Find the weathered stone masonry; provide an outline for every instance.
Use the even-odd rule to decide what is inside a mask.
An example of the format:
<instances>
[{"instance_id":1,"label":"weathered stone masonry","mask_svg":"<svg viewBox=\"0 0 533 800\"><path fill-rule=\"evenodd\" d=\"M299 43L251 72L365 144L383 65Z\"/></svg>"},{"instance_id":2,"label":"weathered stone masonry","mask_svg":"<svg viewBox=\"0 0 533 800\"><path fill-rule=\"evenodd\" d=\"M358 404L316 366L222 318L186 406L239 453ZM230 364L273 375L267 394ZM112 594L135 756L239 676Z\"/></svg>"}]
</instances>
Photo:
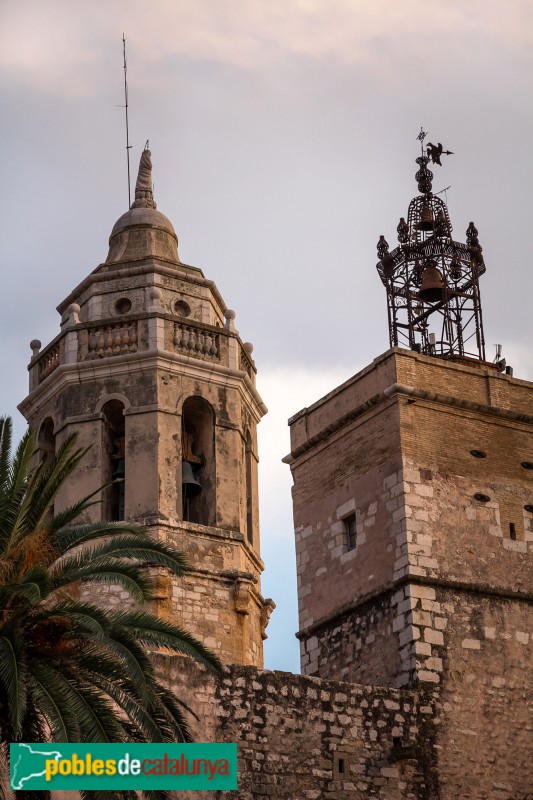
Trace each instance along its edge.
<instances>
[{"instance_id":1,"label":"weathered stone masonry","mask_svg":"<svg viewBox=\"0 0 533 800\"><path fill-rule=\"evenodd\" d=\"M262 598L257 483L257 425L266 409L256 390L251 344L242 342L217 287L199 269L180 262L173 224L155 208L149 181L111 231L108 257L60 305L61 333L45 347L33 340L29 394L20 407L37 435L39 453L52 452L75 430L90 451L56 503L57 511L107 482L119 470L126 482L105 491L102 505L91 509L92 518L135 520L146 525L155 536L174 542L186 555L192 571L178 583L158 570L157 610L190 628L228 664L218 680L185 658L157 655L160 674L199 714L192 726L197 740L239 741L239 790L231 795L243 800L363 800L531 800L533 597L533 384L500 374L492 365L463 358L456 362L395 348L290 420L294 510L302 676L262 671L262 643L274 601ZM111 587L98 593L98 601L123 605L129 598Z\"/></svg>"},{"instance_id":2,"label":"weathered stone masonry","mask_svg":"<svg viewBox=\"0 0 533 800\"><path fill-rule=\"evenodd\" d=\"M281 672L260 671L252 667L228 667L220 680L209 679L183 663L183 659L167 659L161 666L162 673L170 684L176 680L182 683L185 671L189 693L200 713L201 720L196 729L199 738L239 742L239 790L236 795L241 800L290 800L297 798L344 800L355 798L380 798L384 800L405 800L435 797L437 776L431 765L433 754L427 733L428 721L433 714L431 692L420 705L422 694L406 690L393 690L324 680ZM221 792L221 796L235 796L230 792ZM191 793L191 799L205 796Z\"/></svg>"},{"instance_id":3,"label":"weathered stone masonry","mask_svg":"<svg viewBox=\"0 0 533 800\"><path fill-rule=\"evenodd\" d=\"M299 584L302 672L320 677L430 690L433 700L432 735L439 780L434 797L524 798L533 788L527 755L532 746L532 624L533 480L529 465L533 451L533 385L498 373L486 363L458 364L392 349L356 376L290 420L292 451L288 458L295 481L293 490ZM345 519L356 512L356 544L349 548Z\"/></svg>"}]
</instances>

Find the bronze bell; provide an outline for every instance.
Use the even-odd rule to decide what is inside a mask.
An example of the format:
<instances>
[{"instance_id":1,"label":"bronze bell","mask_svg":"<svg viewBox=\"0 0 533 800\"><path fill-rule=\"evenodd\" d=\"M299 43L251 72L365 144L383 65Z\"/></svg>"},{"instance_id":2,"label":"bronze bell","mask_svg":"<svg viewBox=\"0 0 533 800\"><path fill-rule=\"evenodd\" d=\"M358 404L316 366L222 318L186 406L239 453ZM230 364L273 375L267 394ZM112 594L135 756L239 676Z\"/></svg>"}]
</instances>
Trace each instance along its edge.
<instances>
[{"instance_id":1,"label":"bronze bell","mask_svg":"<svg viewBox=\"0 0 533 800\"><path fill-rule=\"evenodd\" d=\"M202 490L202 486L199 480L194 474L191 463L187 461L182 461L182 485L185 490L188 497L193 497L199 494Z\"/></svg>"},{"instance_id":2,"label":"bronze bell","mask_svg":"<svg viewBox=\"0 0 533 800\"><path fill-rule=\"evenodd\" d=\"M420 220L415 226L415 228L420 231L432 231L434 228L434 217L432 208L427 203L422 207Z\"/></svg>"},{"instance_id":3,"label":"bronze bell","mask_svg":"<svg viewBox=\"0 0 533 800\"><path fill-rule=\"evenodd\" d=\"M441 272L434 266L428 266L423 270L420 289L417 296L424 302L429 303L434 303L443 300L444 296L444 282Z\"/></svg>"},{"instance_id":4,"label":"bronze bell","mask_svg":"<svg viewBox=\"0 0 533 800\"><path fill-rule=\"evenodd\" d=\"M116 466L113 472L112 477L112 481L119 480L125 480L125 459L122 458L117 461Z\"/></svg>"},{"instance_id":5,"label":"bronze bell","mask_svg":"<svg viewBox=\"0 0 533 800\"><path fill-rule=\"evenodd\" d=\"M456 282L460 280L462 276L461 262L455 258L451 262L449 268L448 273L452 281Z\"/></svg>"}]
</instances>

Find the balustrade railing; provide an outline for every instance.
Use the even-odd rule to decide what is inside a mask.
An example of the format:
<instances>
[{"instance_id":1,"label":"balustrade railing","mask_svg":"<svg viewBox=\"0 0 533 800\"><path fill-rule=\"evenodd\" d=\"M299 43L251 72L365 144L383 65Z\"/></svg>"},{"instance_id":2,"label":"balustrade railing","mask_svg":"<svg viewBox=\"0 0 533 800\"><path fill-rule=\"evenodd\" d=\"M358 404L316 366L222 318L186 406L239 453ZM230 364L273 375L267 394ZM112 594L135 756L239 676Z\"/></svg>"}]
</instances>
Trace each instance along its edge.
<instances>
[{"instance_id":1,"label":"balustrade railing","mask_svg":"<svg viewBox=\"0 0 533 800\"><path fill-rule=\"evenodd\" d=\"M38 379L39 383L45 380L60 364L60 345L59 342L47 350L42 356L38 362Z\"/></svg>"},{"instance_id":2,"label":"balustrade railing","mask_svg":"<svg viewBox=\"0 0 533 800\"><path fill-rule=\"evenodd\" d=\"M167 321L171 328L166 327L165 342L158 345L155 340L148 347L147 332L143 326L143 318L135 320L94 324L86 323L68 330L62 338L38 356L34 365L34 386L43 381L62 363L71 363L76 360L94 359L126 354L159 346L165 349L170 346L182 354L216 362L245 371L253 381L255 370L254 365L248 353L239 340L224 329L192 322ZM68 356L67 362L62 362L65 348ZM74 337L72 342L68 341L69 335Z\"/></svg>"},{"instance_id":3,"label":"balustrade railing","mask_svg":"<svg viewBox=\"0 0 533 800\"><path fill-rule=\"evenodd\" d=\"M174 346L184 354L195 356L203 356L214 359L220 359L220 335L207 329L185 324L177 321L174 325Z\"/></svg>"},{"instance_id":4,"label":"balustrade railing","mask_svg":"<svg viewBox=\"0 0 533 800\"><path fill-rule=\"evenodd\" d=\"M251 360L248 356L244 348L240 348L240 369L248 374L249 377L252 378L254 372L254 368Z\"/></svg>"},{"instance_id":5,"label":"balustrade railing","mask_svg":"<svg viewBox=\"0 0 533 800\"><path fill-rule=\"evenodd\" d=\"M90 328L88 332L88 358L94 358L115 355L133 352L137 351L138 335L137 320L127 322L123 322Z\"/></svg>"}]
</instances>

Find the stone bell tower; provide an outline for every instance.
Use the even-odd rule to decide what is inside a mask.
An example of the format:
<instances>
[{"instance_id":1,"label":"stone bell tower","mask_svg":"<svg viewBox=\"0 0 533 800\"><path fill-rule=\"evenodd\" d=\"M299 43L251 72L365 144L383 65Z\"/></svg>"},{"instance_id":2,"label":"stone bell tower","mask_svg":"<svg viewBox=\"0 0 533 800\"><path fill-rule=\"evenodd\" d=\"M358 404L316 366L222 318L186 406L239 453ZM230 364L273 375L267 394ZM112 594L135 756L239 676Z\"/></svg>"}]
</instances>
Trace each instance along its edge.
<instances>
[{"instance_id":1,"label":"stone bell tower","mask_svg":"<svg viewBox=\"0 0 533 800\"><path fill-rule=\"evenodd\" d=\"M127 520L145 524L154 536L173 541L186 556L192 573L172 586L161 576L160 610L188 627L227 663L262 665L262 642L273 602L261 597L257 473L257 424L267 410L256 389L252 345L242 342L234 323L235 313L227 308L214 282L206 278L201 270L179 261L178 242L172 223L157 209L152 193L151 152L146 148L141 157L134 203L112 228L107 259L85 278L57 308L61 316L61 333L45 347L33 340L30 366L30 393L19 407L36 434L40 451L53 450L75 431L80 445L91 449L56 503L56 511L115 478L123 478L103 491L102 503L90 509L91 520Z\"/></svg>"},{"instance_id":2,"label":"stone bell tower","mask_svg":"<svg viewBox=\"0 0 533 800\"><path fill-rule=\"evenodd\" d=\"M383 236L378 241L378 272L387 292L391 348L352 378L291 418L291 452L286 458L294 478L293 497L297 561L302 673L321 678L416 690L427 722L423 737L440 777L428 797L525 798L532 787L529 763L533 674L533 384L515 377L498 352L496 364L485 360L479 282L485 267L476 227L470 222L465 243L454 241L446 204L431 192L430 156L440 164L438 148L432 146L416 160L419 192L397 227L399 245L391 251Z\"/></svg>"}]
</instances>

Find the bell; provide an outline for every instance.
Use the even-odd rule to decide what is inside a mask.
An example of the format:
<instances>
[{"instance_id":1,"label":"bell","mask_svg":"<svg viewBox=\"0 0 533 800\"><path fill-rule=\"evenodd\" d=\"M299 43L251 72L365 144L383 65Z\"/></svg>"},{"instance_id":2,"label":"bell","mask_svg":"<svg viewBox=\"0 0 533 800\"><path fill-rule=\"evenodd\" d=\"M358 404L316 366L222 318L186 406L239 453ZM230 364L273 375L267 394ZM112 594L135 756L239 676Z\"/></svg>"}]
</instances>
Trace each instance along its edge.
<instances>
[{"instance_id":1,"label":"bell","mask_svg":"<svg viewBox=\"0 0 533 800\"><path fill-rule=\"evenodd\" d=\"M417 296L424 302L429 303L434 303L444 299L444 283L441 272L434 266L426 266L422 274L421 286Z\"/></svg>"},{"instance_id":2,"label":"bell","mask_svg":"<svg viewBox=\"0 0 533 800\"><path fill-rule=\"evenodd\" d=\"M434 228L434 220L432 208L429 205L425 205L422 207L420 220L415 226L415 228L420 231L432 231Z\"/></svg>"},{"instance_id":3,"label":"bell","mask_svg":"<svg viewBox=\"0 0 533 800\"><path fill-rule=\"evenodd\" d=\"M448 273L451 279L455 282L460 281L462 274L461 263L458 259L454 258L451 262L449 268Z\"/></svg>"},{"instance_id":4,"label":"bell","mask_svg":"<svg viewBox=\"0 0 533 800\"><path fill-rule=\"evenodd\" d=\"M119 480L117 479L124 480L125 478L125 459L119 459L116 464L116 467L112 475L112 480Z\"/></svg>"},{"instance_id":5,"label":"bell","mask_svg":"<svg viewBox=\"0 0 533 800\"><path fill-rule=\"evenodd\" d=\"M199 494L202 490L201 484L194 474L191 463L187 461L182 461L182 485L186 492L188 497L193 497Z\"/></svg>"}]
</instances>

